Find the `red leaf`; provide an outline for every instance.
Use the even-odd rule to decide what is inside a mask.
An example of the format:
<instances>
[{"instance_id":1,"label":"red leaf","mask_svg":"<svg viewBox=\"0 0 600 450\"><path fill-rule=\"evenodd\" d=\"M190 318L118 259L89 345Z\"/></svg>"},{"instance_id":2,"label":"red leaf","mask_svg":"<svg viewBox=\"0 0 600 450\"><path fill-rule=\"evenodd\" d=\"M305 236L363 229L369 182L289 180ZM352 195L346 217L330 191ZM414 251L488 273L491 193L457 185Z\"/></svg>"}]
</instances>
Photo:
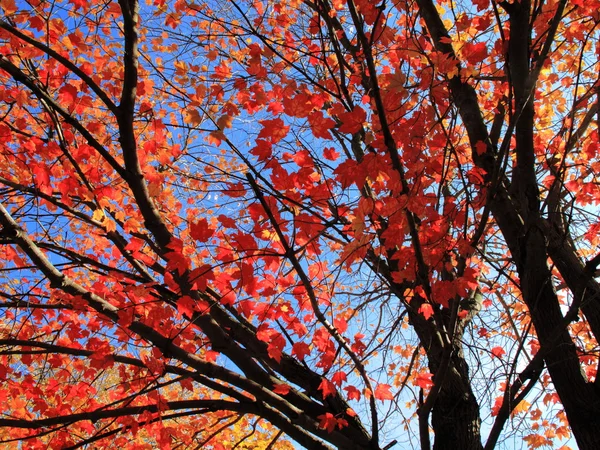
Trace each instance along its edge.
<instances>
[{"instance_id":1,"label":"red leaf","mask_svg":"<svg viewBox=\"0 0 600 450\"><path fill-rule=\"evenodd\" d=\"M223 227L228 228L236 228L236 221L222 214L217 217L218 222L219 221Z\"/></svg>"},{"instance_id":2,"label":"red leaf","mask_svg":"<svg viewBox=\"0 0 600 450\"><path fill-rule=\"evenodd\" d=\"M329 381L325 379L323 379L318 389L322 391L322 395L324 399L331 395L335 394L336 390L334 384Z\"/></svg>"},{"instance_id":3,"label":"red leaf","mask_svg":"<svg viewBox=\"0 0 600 450\"><path fill-rule=\"evenodd\" d=\"M473 4L477 5L477 11L480 12L484 10L489 7L490 3L490 0L473 0Z\"/></svg>"},{"instance_id":4,"label":"red leaf","mask_svg":"<svg viewBox=\"0 0 600 450\"><path fill-rule=\"evenodd\" d=\"M263 127L259 133L258 138L270 139L271 143L277 143L287 135L290 126L285 126L283 120L279 118L275 118L277 119L258 121Z\"/></svg>"},{"instance_id":5,"label":"red leaf","mask_svg":"<svg viewBox=\"0 0 600 450\"><path fill-rule=\"evenodd\" d=\"M338 130L342 133L346 133L351 134L358 132L362 129L363 124L366 120L366 113L363 109L359 107L355 107L353 111L339 114L338 118L342 123Z\"/></svg>"},{"instance_id":6,"label":"red leaf","mask_svg":"<svg viewBox=\"0 0 600 450\"><path fill-rule=\"evenodd\" d=\"M346 380L347 382L347 377L346 373L342 371L338 371L333 375L331 379L332 383L338 386L341 386Z\"/></svg>"},{"instance_id":7,"label":"red leaf","mask_svg":"<svg viewBox=\"0 0 600 450\"><path fill-rule=\"evenodd\" d=\"M348 324L346 320L342 317L338 317L334 319L334 325L339 333L343 333L347 330L348 326Z\"/></svg>"},{"instance_id":8,"label":"red leaf","mask_svg":"<svg viewBox=\"0 0 600 450\"><path fill-rule=\"evenodd\" d=\"M393 400L394 397L390 390L391 386L387 384L379 384L376 388L374 393L374 397L377 399L384 401L385 400Z\"/></svg>"},{"instance_id":9,"label":"red leaf","mask_svg":"<svg viewBox=\"0 0 600 450\"><path fill-rule=\"evenodd\" d=\"M477 154L478 155L482 155L486 153L487 149L487 145L482 141L478 141L475 146L475 150Z\"/></svg>"},{"instance_id":10,"label":"red leaf","mask_svg":"<svg viewBox=\"0 0 600 450\"><path fill-rule=\"evenodd\" d=\"M189 268L189 260L179 251L173 251L164 255L167 260L167 269L174 271L178 271L179 275L183 275Z\"/></svg>"},{"instance_id":11,"label":"red leaf","mask_svg":"<svg viewBox=\"0 0 600 450\"><path fill-rule=\"evenodd\" d=\"M49 195L52 194L52 191L50 179L49 167L43 164L31 164L31 170L34 176L34 181L40 190L42 192Z\"/></svg>"},{"instance_id":12,"label":"red leaf","mask_svg":"<svg viewBox=\"0 0 600 450\"><path fill-rule=\"evenodd\" d=\"M303 361L306 356L310 354L310 346L303 342L298 342L293 345L292 350L292 354L296 356L301 361Z\"/></svg>"},{"instance_id":13,"label":"red leaf","mask_svg":"<svg viewBox=\"0 0 600 450\"><path fill-rule=\"evenodd\" d=\"M257 139L255 147L250 150L250 153L258 157L259 161L264 161L272 156L272 143L264 139Z\"/></svg>"},{"instance_id":14,"label":"red leaf","mask_svg":"<svg viewBox=\"0 0 600 450\"><path fill-rule=\"evenodd\" d=\"M193 380L190 378L182 378L179 382L179 383L183 389L188 390L186 391L194 392Z\"/></svg>"},{"instance_id":15,"label":"red leaf","mask_svg":"<svg viewBox=\"0 0 600 450\"><path fill-rule=\"evenodd\" d=\"M486 45L483 41L479 43L467 43L463 45L462 51L462 55L464 56L468 63L474 65L481 62L486 58L487 54L487 50Z\"/></svg>"},{"instance_id":16,"label":"red leaf","mask_svg":"<svg viewBox=\"0 0 600 450\"><path fill-rule=\"evenodd\" d=\"M290 391L290 386L286 384L278 384L273 388L273 392L278 394L281 395L287 395Z\"/></svg>"},{"instance_id":17,"label":"red leaf","mask_svg":"<svg viewBox=\"0 0 600 450\"><path fill-rule=\"evenodd\" d=\"M427 303L423 303L420 307L418 311L418 312L424 316L427 321L433 314L434 313L431 304Z\"/></svg>"},{"instance_id":18,"label":"red leaf","mask_svg":"<svg viewBox=\"0 0 600 450\"><path fill-rule=\"evenodd\" d=\"M431 388L434 384L432 380L433 374L429 373L418 373L415 379L414 384L418 386L423 389Z\"/></svg>"},{"instance_id":19,"label":"red leaf","mask_svg":"<svg viewBox=\"0 0 600 450\"><path fill-rule=\"evenodd\" d=\"M228 183L227 185L226 194L231 197L233 198L237 198L244 197L246 194L246 190L243 184L241 183Z\"/></svg>"},{"instance_id":20,"label":"red leaf","mask_svg":"<svg viewBox=\"0 0 600 450\"><path fill-rule=\"evenodd\" d=\"M348 386L343 389L347 392L348 399L351 400L355 400L359 401L361 397L361 392L354 386Z\"/></svg>"},{"instance_id":21,"label":"red leaf","mask_svg":"<svg viewBox=\"0 0 600 450\"><path fill-rule=\"evenodd\" d=\"M331 433L336 429L334 428L338 425L337 420L334 415L328 412L324 414L317 417L320 420L319 427L326 430L327 432Z\"/></svg>"},{"instance_id":22,"label":"red leaf","mask_svg":"<svg viewBox=\"0 0 600 450\"><path fill-rule=\"evenodd\" d=\"M505 350L501 347L499 346L497 346L491 349L491 351L492 355L497 358L502 359L503 355L506 354Z\"/></svg>"},{"instance_id":23,"label":"red leaf","mask_svg":"<svg viewBox=\"0 0 600 450\"><path fill-rule=\"evenodd\" d=\"M191 237L197 241L202 242L207 242L208 240L213 234L215 230L209 227L208 221L203 218L195 222L190 223L190 233Z\"/></svg>"},{"instance_id":24,"label":"red leaf","mask_svg":"<svg viewBox=\"0 0 600 450\"><path fill-rule=\"evenodd\" d=\"M339 152L336 152L334 148L330 147L331 148L325 148L323 151L323 157L328 160L333 161L337 160L339 158L340 154Z\"/></svg>"},{"instance_id":25,"label":"red leaf","mask_svg":"<svg viewBox=\"0 0 600 450\"><path fill-rule=\"evenodd\" d=\"M76 87L69 84L64 84L59 90L59 97L64 104L68 107L66 108L72 111L74 107L77 99L78 90Z\"/></svg>"},{"instance_id":26,"label":"red leaf","mask_svg":"<svg viewBox=\"0 0 600 450\"><path fill-rule=\"evenodd\" d=\"M316 138L331 139L332 137L329 131L336 126L335 121L330 118L325 118L321 111L315 111L308 116L308 120L311 127L311 131Z\"/></svg>"},{"instance_id":27,"label":"red leaf","mask_svg":"<svg viewBox=\"0 0 600 450\"><path fill-rule=\"evenodd\" d=\"M279 362L281 361L282 353L285 346L285 340L282 334L277 332L271 335L271 341L267 347L267 351L270 357Z\"/></svg>"},{"instance_id":28,"label":"red leaf","mask_svg":"<svg viewBox=\"0 0 600 450\"><path fill-rule=\"evenodd\" d=\"M207 264L204 264L192 270L189 274L189 280L193 288L201 290L205 290L207 288L209 280L214 280L215 278L214 273L211 266Z\"/></svg>"},{"instance_id":29,"label":"red leaf","mask_svg":"<svg viewBox=\"0 0 600 450\"><path fill-rule=\"evenodd\" d=\"M309 152L306 150L302 150L297 152L292 156L292 160L300 167L305 168L303 167L307 167L311 168L314 167L314 162L311 157Z\"/></svg>"},{"instance_id":30,"label":"red leaf","mask_svg":"<svg viewBox=\"0 0 600 450\"><path fill-rule=\"evenodd\" d=\"M195 301L191 297L187 296L182 296L177 302L177 308L179 313L188 317L188 318L192 318L194 312L195 306Z\"/></svg>"}]
</instances>

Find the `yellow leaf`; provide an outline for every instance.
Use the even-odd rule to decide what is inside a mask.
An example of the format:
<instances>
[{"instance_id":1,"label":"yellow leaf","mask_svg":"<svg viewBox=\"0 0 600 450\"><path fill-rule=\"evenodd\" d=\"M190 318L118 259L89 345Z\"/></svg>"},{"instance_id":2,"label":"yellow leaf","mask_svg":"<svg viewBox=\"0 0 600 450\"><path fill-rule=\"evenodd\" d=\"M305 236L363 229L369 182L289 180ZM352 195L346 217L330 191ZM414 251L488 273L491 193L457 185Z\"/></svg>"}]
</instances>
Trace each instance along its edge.
<instances>
[{"instance_id":1,"label":"yellow leaf","mask_svg":"<svg viewBox=\"0 0 600 450\"><path fill-rule=\"evenodd\" d=\"M94 221L101 222L104 220L105 216L103 209L98 209L94 211L92 218Z\"/></svg>"},{"instance_id":2,"label":"yellow leaf","mask_svg":"<svg viewBox=\"0 0 600 450\"><path fill-rule=\"evenodd\" d=\"M526 412L530 409L531 405L530 403L525 400L522 400L514 409L512 413L513 416L517 414Z\"/></svg>"},{"instance_id":3,"label":"yellow leaf","mask_svg":"<svg viewBox=\"0 0 600 450\"><path fill-rule=\"evenodd\" d=\"M102 223L104 227L107 232L111 232L116 230L116 225L114 221L105 216L105 217Z\"/></svg>"}]
</instances>

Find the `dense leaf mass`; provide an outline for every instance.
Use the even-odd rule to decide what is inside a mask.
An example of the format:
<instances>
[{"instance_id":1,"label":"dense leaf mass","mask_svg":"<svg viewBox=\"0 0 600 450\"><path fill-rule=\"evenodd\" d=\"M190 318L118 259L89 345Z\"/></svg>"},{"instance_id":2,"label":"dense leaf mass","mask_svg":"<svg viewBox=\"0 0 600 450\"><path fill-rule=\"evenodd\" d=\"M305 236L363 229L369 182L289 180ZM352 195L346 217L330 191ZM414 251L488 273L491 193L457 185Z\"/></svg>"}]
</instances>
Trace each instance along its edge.
<instances>
[{"instance_id":1,"label":"dense leaf mass","mask_svg":"<svg viewBox=\"0 0 600 450\"><path fill-rule=\"evenodd\" d=\"M104 0L0 1L0 331L0 444L3 448L242 449L436 449L482 449L577 445L582 449L600 449L600 380L597 376L600 330L599 240L600 0L383 0Z\"/></svg>"}]
</instances>

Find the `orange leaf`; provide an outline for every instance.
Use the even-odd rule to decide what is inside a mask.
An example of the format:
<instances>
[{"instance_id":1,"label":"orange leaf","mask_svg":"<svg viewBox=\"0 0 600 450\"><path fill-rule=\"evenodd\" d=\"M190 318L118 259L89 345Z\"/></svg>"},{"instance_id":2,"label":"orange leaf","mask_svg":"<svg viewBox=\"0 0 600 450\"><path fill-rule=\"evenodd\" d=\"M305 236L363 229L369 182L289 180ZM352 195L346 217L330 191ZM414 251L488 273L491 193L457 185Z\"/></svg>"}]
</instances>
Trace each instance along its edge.
<instances>
[{"instance_id":1,"label":"orange leaf","mask_svg":"<svg viewBox=\"0 0 600 450\"><path fill-rule=\"evenodd\" d=\"M433 314L434 313L431 304L427 303L423 303L420 307L418 311L418 312L424 316L427 321Z\"/></svg>"},{"instance_id":2,"label":"orange leaf","mask_svg":"<svg viewBox=\"0 0 600 450\"><path fill-rule=\"evenodd\" d=\"M379 384L376 388L374 393L374 397L377 399L384 401L385 400L393 400L394 397L390 390L391 386L388 384Z\"/></svg>"},{"instance_id":3,"label":"orange leaf","mask_svg":"<svg viewBox=\"0 0 600 450\"><path fill-rule=\"evenodd\" d=\"M497 358L502 359L503 355L506 353L504 349L502 347L498 346L497 346L491 349L491 351L492 355Z\"/></svg>"}]
</instances>

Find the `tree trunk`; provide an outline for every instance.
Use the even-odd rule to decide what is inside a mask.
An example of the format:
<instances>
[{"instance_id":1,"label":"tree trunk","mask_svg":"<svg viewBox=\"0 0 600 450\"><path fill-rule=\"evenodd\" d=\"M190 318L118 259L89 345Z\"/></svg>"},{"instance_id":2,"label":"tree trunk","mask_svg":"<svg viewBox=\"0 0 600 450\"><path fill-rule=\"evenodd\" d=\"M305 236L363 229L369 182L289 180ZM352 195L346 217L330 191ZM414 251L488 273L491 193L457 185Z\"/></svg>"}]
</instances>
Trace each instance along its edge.
<instances>
[{"instance_id":1,"label":"tree trunk","mask_svg":"<svg viewBox=\"0 0 600 450\"><path fill-rule=\"evenodd\" d=\"M471 389L468 366L464 359L461 346L455 346L454 355L451 359L451 364L432 412L432 426L435 432L435 437L433 450L454 450L458 449L471 450L482 450L480 427L479 405Z\"/></svg>"}]
</instances>

